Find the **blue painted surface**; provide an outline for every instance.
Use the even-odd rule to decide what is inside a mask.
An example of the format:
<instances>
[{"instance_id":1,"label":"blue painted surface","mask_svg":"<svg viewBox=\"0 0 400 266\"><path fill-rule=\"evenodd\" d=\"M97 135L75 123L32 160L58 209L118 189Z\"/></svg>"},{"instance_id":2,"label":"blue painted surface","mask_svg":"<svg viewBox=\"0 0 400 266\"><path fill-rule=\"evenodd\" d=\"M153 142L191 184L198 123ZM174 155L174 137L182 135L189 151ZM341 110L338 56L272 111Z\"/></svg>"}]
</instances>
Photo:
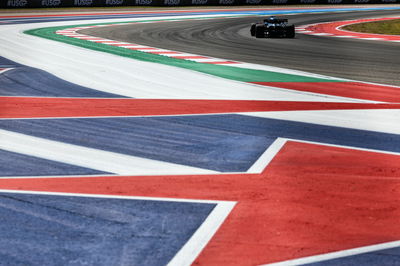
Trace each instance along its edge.
<instances>
[{"instance_id":1,"label":"blue painted surface","mask_svg":"<svg viewBox=\"0 0 400 266\"><path fill-rule=\"evenodd\" d=\"M45 71L22 65L0 56L0 68L14 68L1 74L0 75L0 96L25 96L48 97L80 97L103 98L125 98L127 97L99 91L74 84L63 80Z\"/></svg>"},{"instance_id":2,"label":"blue painted surface","mask_svg":"<svg viewBox=\"0 0 400 266\"><path fill-rule=\"evenodd\" d=\"M372 252L351 256L335 259L320 262L316 263L307 264L305 265L312 266L361 266L359 265L366 266L400 266L400 247L388 249Z\"/></svg>"},{"instance_id":3,"label":"blue painted surface","mask_svg":"<svg viewBox=\"0 0 400 266\"><path fill-rule=\"evenodd\" d=\"M90 175L109 174L109 173L86 168L72 165L49 160L34 157L16 153L3 150L0 149L0 176L4 177L9 176L55 176L59 175L63 176L68 175Z\"/></svg>"},{"instance_id":4,"label":"blue painted surface","mask_svg":"<svg viewBox=\"0 0 400 266\"><path fill-rule=\"evenodd\" d=\"M225 172L232 172L245 171L251 166L276 138L281 137L302 140L395 152L400 152L400 135L391 134L288 121L253 117L242 115L201 115L197 116L145 117L59 119L28 119L0 120L0 128L57 141L146 158Z\"/></svg>"},{"instance_id":5,"label":"blue painted surface","mask_svg":"<svg viewBox=\"0 0 400 266\"><path fill-rule=\"evenodd\" d=\"M228 130L212 129L202 126L197 126L195 121L200 117L190 117L189 121L194 120L194 124L176 123L168 118L124 118L72 119L31 119L0 120L0 128L49 139L93 148L163 161L221 171L244 171L249 168L272 142L274 138L237 133Z\"/></svg>"},{"instance_id":6,"label":"blue painted surface","mask_svg":"<svg viewBox=\"0 0 400 266\"><path fill-rule=\"evenodd\" d=\"M164 265L171 260L203 222L215 206L215 204L151 201L141 200L78 197L0 193L0 211L1 215L0 232L1 237L0 246L0 265L7 265L103 265Z\"/></svg>"},{"instance_id":7,"label":"blue painted surface","mask_svg":"<svg viewBox=\"0 0 400 266\"><path fill-rule=\"evenodd\" d=\"M185 116L179 117L157 118L160 120L166 120L172 123L178 123L188 125L195 125L199 127L210 129L215 129L243 134L247 135L258 136L273 138L281 137L302 140L319 142L331 144L344 145L354 147L381 150L381 151L400 152L400 135L337 127L320 125L308 123L296 122L274 119L254 117L242 115L216 115L212 116L199 116L193 117Z\"/></svg>"},{"instance_id":8,"label":"blue painted surface","mask_svg":"<svg viewBox=\"0 0 400 266\"><path fill-rule=\"evenodd\" d=\"M105 15L79 16L69 17L71 16L60 17L56 17L40 18L36 17L26 18L1 18L0 21L3 25L8 24L37 23L45 22L66 21L82 20L103 19L133 18L157 17L174 16L206 15L266 15L264 16L271 15L298 14L305 13L320 13L324 12L347 11L349 12L354 11L368 11L391 10L396 10L400 9L400 7L392 6L386 7L379 7L357 8L331 8L309 9L300 9L268 10L250 10L240 11L224 10L204 12L204 11L181 13L172 12L168 13L156 14L121 14Z\"/></svg>"}]
</instances>

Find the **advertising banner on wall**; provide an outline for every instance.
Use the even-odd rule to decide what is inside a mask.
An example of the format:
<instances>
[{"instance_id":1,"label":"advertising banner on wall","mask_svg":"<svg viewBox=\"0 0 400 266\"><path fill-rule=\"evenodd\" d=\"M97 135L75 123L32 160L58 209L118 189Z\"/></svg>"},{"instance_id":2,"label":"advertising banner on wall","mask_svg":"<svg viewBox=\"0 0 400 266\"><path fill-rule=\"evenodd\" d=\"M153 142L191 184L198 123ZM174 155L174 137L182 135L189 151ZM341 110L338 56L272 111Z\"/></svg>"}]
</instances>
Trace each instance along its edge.
<instances>
[{"instance_id":1,"label":"advertising banner on wall","mask_svg":"<svg viewBox=\"0 0 400 266\"><path fill-rule=\"evenodd\" d=\"M0 3L0 8L40 8L61 7L96 7L119 6L133 6L132 0L2 0Z\"/></svg>"},{"instance_id":2,"label":"advertising banner on wall","mask_svg":"<svg viewBox=\"0 0 400 266\"><path fill-rule=\"evenodd\" d=\"M224 6L247 5L290 5L313 4L393 4L400 3L400 0L0 0L0 8L34 8L79 7L106 7L129 6L209 6Z\"/></svg>"}]
</instances>

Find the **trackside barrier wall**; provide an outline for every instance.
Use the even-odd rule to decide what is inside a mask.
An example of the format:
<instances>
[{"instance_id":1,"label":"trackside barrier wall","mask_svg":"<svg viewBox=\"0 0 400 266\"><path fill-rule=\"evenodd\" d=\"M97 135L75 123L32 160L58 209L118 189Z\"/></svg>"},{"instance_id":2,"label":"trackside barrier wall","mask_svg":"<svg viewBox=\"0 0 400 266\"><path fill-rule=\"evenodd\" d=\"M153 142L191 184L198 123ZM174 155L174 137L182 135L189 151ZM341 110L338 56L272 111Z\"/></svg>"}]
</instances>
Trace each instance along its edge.
<instances>
[{"instance_id":1,"label":"trackside barrier wall","mask_svg":"<svg viewBox=\"0 0 400 266\"><path fill-rule=\"evenodd\" d=\"M0 0L0 8L39 8L62 7L87 7L130 6L206 6L223 6L246 5L287 5L291 4L295 5L302 4L393 4L400 3L400 0Z\"/></svg>"}]
</instances>

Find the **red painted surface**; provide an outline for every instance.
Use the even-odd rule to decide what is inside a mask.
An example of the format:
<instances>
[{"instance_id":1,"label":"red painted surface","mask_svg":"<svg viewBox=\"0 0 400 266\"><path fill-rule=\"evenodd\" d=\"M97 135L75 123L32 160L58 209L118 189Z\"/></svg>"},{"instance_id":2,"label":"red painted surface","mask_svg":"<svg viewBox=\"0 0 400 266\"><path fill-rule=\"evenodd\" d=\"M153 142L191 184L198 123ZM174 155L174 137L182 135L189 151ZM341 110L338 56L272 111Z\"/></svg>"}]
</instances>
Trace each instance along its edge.
<instances>
[{"instance_id":1,"label":"red painted surface","mask_svg":"<svg viewBox=\"0 0 400 266\"><path fill-rule=\"evenodd\" d=\"M223 225L197 259L194 265L256 265L391 241L400 240L400 228L398 224L400 217L400 156L303 143L288 142L261 174L239 174L176 176L110 177L68 178L0 179L0 189L105 194L237 201L237 204Z\"/></svg>"},{"instance_id":2,"label":"red painted surface","mask_svg":"<svg viewBox=\"0 0 400 266\"><path fill-rule=\"evenodd\" d=\"M252 82L261 85L270 86L294 90L325 94L343 97L385 102L400 103L400 87L379 85L357 82Z\"/></svg>"},{"instance_id":3,"label":"red painted surface","mask_svg":"<svg viewBox=\"0 0 400 266\"><path fill-rule=\"evenodd\" d=\"M21 97L0 97L0 118L28 118L51 117L90 117L113 116L135 116L158 115L199 114L222 113L254 112L265 111L286 111L309 110L326 110L349 109L400 109L400 104L374 104L352 103L307 102L275 101L227 100L168 100L162 99L158 100L150 99L106 99L72 98L51 98Z\"/></svg>"},{"instance_id":4,"label":"red painted surface","mask_svg":"<svg viewBox=\"0 0 400 266\"><path fill-rule=\"evenodd\" d=\"M149 53L156 54L175 54L178 52L172 51L149 51Z\"/></svg>"},{"instance_id":5,"label":"red painted surface","mask_svg":"<svg viewBox=\"0 0 400 266\"><path fill-rule=\"evenodd\" d=\"M395 18L387 18L365 19L348 21L344 21L325 23L311 25L305 28L306 30L311 32L311 34L316 33L327 33L338 36L352 36L355 38L379 38L383 40L390 41L400 41L400 36L396 35L373 34L369 33L361 33L349 31L341 29L344 26L353 24L369 22L380 21L388 20L399 19L399 17Z\"/></svg>"},{"instance_id":6,"label":"red painted surface","mask_svg":"<svg viewBox=\"0 0 400 266\"><path fill-rule=\"evenodd\" d=\"M192 56L179 56L179 54L182 54L179 52L174 52L178 55L175 56L171 56L172 58L187 59L209 59L209 57L201 56L194 55Z\"/></svg>"}]
</instances>

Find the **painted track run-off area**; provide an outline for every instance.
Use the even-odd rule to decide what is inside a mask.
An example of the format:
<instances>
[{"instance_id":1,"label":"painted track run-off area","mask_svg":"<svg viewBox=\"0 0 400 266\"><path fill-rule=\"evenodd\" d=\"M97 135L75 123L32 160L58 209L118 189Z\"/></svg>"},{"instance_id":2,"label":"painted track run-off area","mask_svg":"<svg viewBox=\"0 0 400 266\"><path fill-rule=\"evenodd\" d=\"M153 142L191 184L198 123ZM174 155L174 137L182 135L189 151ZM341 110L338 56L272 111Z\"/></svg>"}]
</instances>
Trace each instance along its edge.
<instances>
[{"instance_id":1,"label":"painted track run-off area","mask_svg":"<svg viewBox=\"0 0 400 266\"><path fill-rule=\"evenodd\" d=\"M360 7L181 9L30 14L0 14L0 189L1 241L0 264L9 265L350 265L400 265L400 95L398 43L327 37L322 34L306 34L311 24L364 19L394 17L400 11L400 5ZM295 39L256 39L250 36L250 23L269 15L287 16L299 28Z\"/></svg>"}]
</instances>

